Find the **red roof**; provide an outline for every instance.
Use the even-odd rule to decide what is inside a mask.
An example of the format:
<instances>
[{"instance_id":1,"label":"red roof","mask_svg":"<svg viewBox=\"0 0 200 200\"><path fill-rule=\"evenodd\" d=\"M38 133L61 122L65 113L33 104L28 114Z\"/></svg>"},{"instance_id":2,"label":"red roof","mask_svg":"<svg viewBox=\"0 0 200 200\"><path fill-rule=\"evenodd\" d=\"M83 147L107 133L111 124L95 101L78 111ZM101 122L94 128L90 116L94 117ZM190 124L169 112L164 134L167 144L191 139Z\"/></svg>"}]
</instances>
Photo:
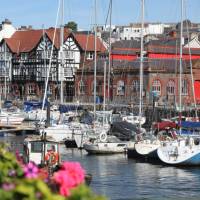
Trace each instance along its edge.
<instances>
[{"instance_id":1,"label":"red roof","mask_svg":"<svg viewBox=\"0 0 200 200\"><path fill-rule=\"evenodd\" d=\"M28 52L29 52L37 45L40 40L42 36L42 30L19 30L21 31L16 31L11 38L4 40L8 43L7 44L13 53Z\"/></svg>"},{"instance_id":2,"label":"red roof","mask_svg":"<svg viewBox=\"0 0 200 200\"><path fill-rule=\"evenodd\" d=\"M16 31L11 38L5 39L6 42L9 47L13 53L29 52L35 48L38 44L40 40L43 36L43 30L41 29L39 30L24 30ZM60 29L56 29L56 33L54 28L49 28L51 29L46 29L45 32L49 38L52 42L53 44L54 31L55 33L55 41L54 43L56 48L59 49L60 45ZM64 40L66 40L70 33L68 29L64 29Z\"/></svg>"},{"instance_id":3,"label":"red roof","mask_svg":"<svg viewBox=\"0 0 200 200\"><path fill-rule=\"evenodd\" d=\"M95 51L94 42L95 44L95 36L92 34L89 35L85 34L78 33L74 33L73 35L75 39L83 51ZM97 51L100 52L104 53L106 50L106 48L99 38L97 38Z\"/></svg>"},{"instance_id":4,"label":"red roof","mask_svg":"<svg viewBox=\"0 0 200 200\"><path fill-rule=\"evenodd\" d=\"M60 28L54 29L56 28L50 28L46 30L45 30L49 38L52 42L53 44L54 33L55 31L55 39L54 44L57 49L61 48L60 47ZM65 42L71 32L69 29L65 28L64 29L64 40Z\"/></svg>"},{"instance_id":5,"label":"red roof","mask_svg":"<svg viewBox=\"0 0 200 200\"><path fill-rule=\"evenodd\" d=\"M43 36L43 30L42 29L38 30L20 30L15 32L11 38L4 39L9 47L13 53L17 53L18 54L24 52L29 52L33 50L36 47ZM80 47L83 51L94 51L94 44L95 38L93 34L88 35L84 34L74 33L73 36ZM54 33L55 31L55 39L54 44L57 49L61 48L60 47L60 28L50 28L45 30L45 32L53 44ZM101 39L97 38L97 51L100 52L105 52L106 50L105 46L103 44L100 40ZM64 31L64 41L66 41L69 36L71 32L69 29L65 28Z\"/></svg>"}]
</instances>

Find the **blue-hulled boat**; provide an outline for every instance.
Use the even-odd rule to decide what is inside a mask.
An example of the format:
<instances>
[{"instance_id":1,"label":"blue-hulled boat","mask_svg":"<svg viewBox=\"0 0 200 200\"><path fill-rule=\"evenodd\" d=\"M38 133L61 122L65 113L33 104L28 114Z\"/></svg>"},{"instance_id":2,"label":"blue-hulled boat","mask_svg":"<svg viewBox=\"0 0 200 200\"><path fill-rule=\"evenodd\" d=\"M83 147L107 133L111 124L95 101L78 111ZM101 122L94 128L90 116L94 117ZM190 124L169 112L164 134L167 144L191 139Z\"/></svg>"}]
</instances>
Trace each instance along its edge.
<instances>
[{"instance_id":1,"label":"blue-hulled boat","mask_svg":"<svg viewBox=\"0 0 200 200\"><path fill-rule=\"evenodd\" d=\"M188 136L187 138L183 138L178 140L166 143L164 143L158 148L157 153L160 160L165 163L171 165L182 166L186 165L187 166L200 165L200 137L196 137Z\"/></svg>"}]
</instances>

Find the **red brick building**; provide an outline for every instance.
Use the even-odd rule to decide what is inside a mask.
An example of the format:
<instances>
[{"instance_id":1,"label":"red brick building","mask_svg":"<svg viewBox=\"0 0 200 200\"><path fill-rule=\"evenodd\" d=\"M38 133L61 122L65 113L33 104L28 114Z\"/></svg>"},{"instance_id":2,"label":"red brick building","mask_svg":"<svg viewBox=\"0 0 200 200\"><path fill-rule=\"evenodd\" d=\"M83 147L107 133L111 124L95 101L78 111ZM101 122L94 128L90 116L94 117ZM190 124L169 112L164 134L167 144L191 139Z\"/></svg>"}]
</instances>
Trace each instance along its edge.
<instances>
[{"instance_id":1,"label":"red brick building","mask_svg":"<svg viewBox=\"0 0 200 200\"><path fill-rule=\"evenodd\" d=\"M152 103L153 94L157 93L158 99L158 103L161 105L174 105L179 103L179 80L180 75L179 71L180 49L180 39L177 37L168 37L170 36L164 38L166 39L153 40L145 44L144 53L144 88L143 95L145 103ZM112 45L111 61L112 65L111 83L110 94L112 94L111 101L115 103L123 104L138 103L139 99L139 84L140 56L140 41L124 40L126 41L118 41ZM182 73L182 100L184 105L190 105L193 103L193 99L191 69L190 65L192 64L196 99L199 104L200 102L200 68L199 70L200 62L200 44L197 37L189 40L186 37L183 46ZM84 102L87 99L92 99L93 93L93 69L94 63L92 63L87 65L84 70L84 76L82 75L82 86L80 86L80 71L78 70L76 75L77 85L76 83L77 93L77 97L81 98L82 96ZM97 63L97 95L103 96L103 75L104 77L103 69L105 58L100 58ZM106 60L107 64L108 60Z\"/></svg>"}]
</instances>

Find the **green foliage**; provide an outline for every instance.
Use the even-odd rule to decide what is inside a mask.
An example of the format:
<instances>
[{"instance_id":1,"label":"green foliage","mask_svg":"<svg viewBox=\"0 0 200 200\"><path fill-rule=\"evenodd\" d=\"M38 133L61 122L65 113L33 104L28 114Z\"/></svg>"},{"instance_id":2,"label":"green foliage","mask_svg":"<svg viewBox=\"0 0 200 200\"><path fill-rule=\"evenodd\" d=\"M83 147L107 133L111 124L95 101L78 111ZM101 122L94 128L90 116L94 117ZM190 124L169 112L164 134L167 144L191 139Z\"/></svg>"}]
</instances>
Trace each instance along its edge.
<instances>
[{"instance_id":1,"label":"green foliage","mask_svg":"<svg viewBox=\"0 0 200 200\"><path fill-rule=\"evenodd\" d=\"M0 184L2 184L4 182L10 182L13 178L14 177L21 177L23 174L23 172L16 159L15 156L6 150L6 146L5 145L1 143L0 146ZM12 173L13 172L15 173Z\"/></svg>"},{"instance_id":2,"label":"green foliage","mask_svg":"<svg viewBox=\"0 0 200 200\"><path fill-rule=\"evenodd\" d=\"M66 25L65 23L65 27L69 28L73 31L77 31L77 23L73 21L68 22Z\"/></svg>"},{"instance_id":3,"label":"green foliage","mask_svg":"<svg viewBox=\"0 0 200 200\"><path fill-rule=\"evenodd\" d=\"M79 186L71 191L71 194L69 198L68 196L68 200L105 200L106 198L102 196L98 196L93 193L86 185L83 184Z\"/></svg>"}]
</instances>

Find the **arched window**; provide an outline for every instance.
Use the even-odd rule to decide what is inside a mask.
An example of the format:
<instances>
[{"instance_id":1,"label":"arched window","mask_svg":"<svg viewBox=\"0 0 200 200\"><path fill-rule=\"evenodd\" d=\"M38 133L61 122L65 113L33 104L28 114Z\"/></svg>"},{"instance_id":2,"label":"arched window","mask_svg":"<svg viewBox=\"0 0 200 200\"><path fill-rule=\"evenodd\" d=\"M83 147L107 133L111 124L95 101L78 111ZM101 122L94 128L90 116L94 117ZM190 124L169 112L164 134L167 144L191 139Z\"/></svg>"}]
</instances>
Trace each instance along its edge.
<instances>
[{"instance_id":1,"label":"arched window","mask_svg":"<svg viewBox=\"0 0 200 200\"><path fill-rule=\"evenodd\" d=\"M140 89L139 80L133 80L132 84L132 88L133 92L139 92Z\"/></svg>"},{"instance_id":2,"label":"arched window","mask_svg":"<svg viewBox=\"0 0 200 200\"><path fill-rule=\"evenodd\" d=\"M152 92L154 92L158 95L161 95L161 84L160 80L157 79L153 81L152 88Z\"/></svg>"},{"instance_id":3,"label":"arched window","mask_svg":"<svg viewBox=\"0 0 200 200\"><path fill-rule=\"evenodd\" d=\"M175 93L175 84L174 80L169 80L168 84L167 85L167 95L174 95Z\"/></svg>"},{"instance_id":4,"label":"arched window","mask_svg":"<svg viewBox=\"0 0 200 200\"><path fill-rule=\"evenodd\" d=\"M119 82L118 80L117 87L117 95L125 95L125 85L124 81L120 80Z\"/></svg>"},{"instance_id":5,"label":"arched window","mask_svg":"<svg viewBox=\"0 0 200 200\"><path fill-rule=\"evenodd\" d=\"M79 93L81 94L85 94L85 84L83 80L82 79L79 83Z\"/></svg>"},{"instance_id":6,"label":"arched window","mask_svg":"<svg viewBox=\"0 0 200 200\"><path fill-rule=\"evenodd\" d=\"M183 79L182 82L182 95L188 95L188 81L185 79Z\"/></svg>"}]
</instances>

